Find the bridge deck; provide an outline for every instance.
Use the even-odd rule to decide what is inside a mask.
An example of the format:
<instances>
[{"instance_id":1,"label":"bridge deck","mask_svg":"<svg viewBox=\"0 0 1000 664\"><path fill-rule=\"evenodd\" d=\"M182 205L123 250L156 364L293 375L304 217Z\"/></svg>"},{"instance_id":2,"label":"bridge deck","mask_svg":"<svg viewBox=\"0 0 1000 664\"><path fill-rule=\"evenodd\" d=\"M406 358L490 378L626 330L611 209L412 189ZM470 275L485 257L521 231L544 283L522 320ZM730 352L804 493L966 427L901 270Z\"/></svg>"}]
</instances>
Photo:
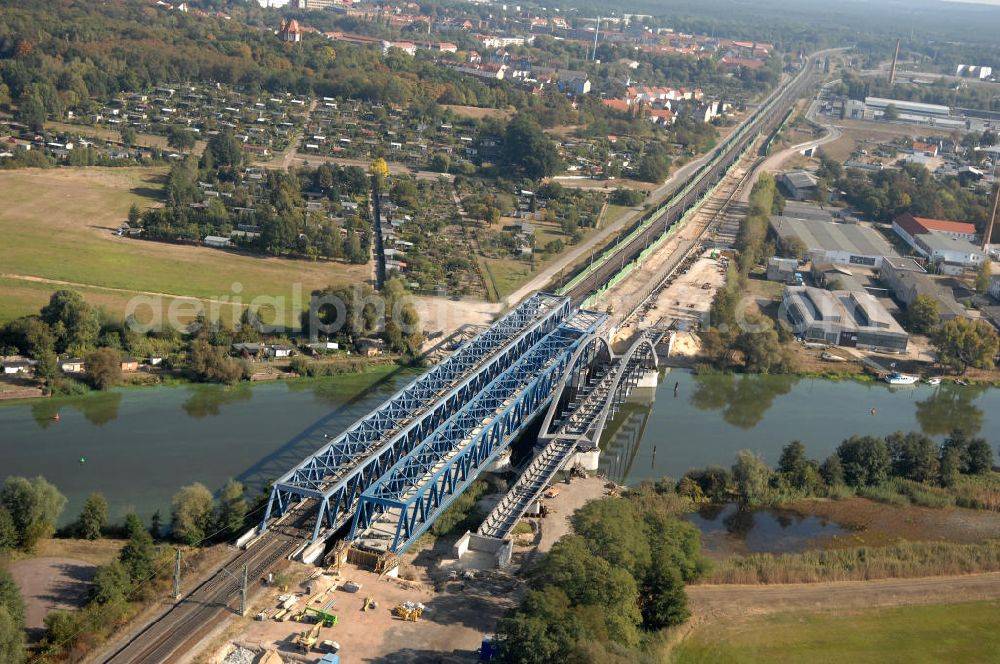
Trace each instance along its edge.
<instances>
[{"instance_id":1,"label":"bridge deck","mask_svg":"<svg viewBox=\"0 0 1000 664\"><path fill-rule=\"evenodd\" d=\"M321 501L312 539L317 537L322 526L336 528L350 518L358 496L390 466L473 397L493 378L508 367L529 347L563 321L570 311L568 298L539 293L527 300L474 339L464 344L445 360L395 394L383 404L333 439L320 429L311 434L325 444L275 483L264 522L288 509L293 500L312 498Z\"/></svg>"},{"instance_id":2,"label":"bridge deck","mask_svg":"<svg viewBox=\"0 0 1000 664\"><path fill-rule=\"evenodd\" d=\"M524 471L502 500L496 505L477 531L479 535L500 539L506 538L531 505L540 498L541 494L579 446L597 446L605 424L613 415L615 407L614 394L626 373L638 366L642 359L632 351L647 338L653 346L662 338L662 332L655 331L639 339L629 351L613 360L606 373L586 386L581 400L570 403L568 416L559 422L555 433L542 432L540 436L550 440ZM630 384L626 384L626 394L630 389Z\"/></svg>"},{"instance_id":3,"label":"bridge deck","mask_svg":"<svg viewBox=\"0 0 1000 664\"><path fill-rule=\"evenodd\" d=\"M363 493L349 538L368 548L401 553L433 522L438 515L510 442L551 397L553 389L567 367L569 357L578 346L589 338L606 317L592 312L579 312L570 320L544 338L444 425L417 446Z\"/></svg>"}]
</instances>

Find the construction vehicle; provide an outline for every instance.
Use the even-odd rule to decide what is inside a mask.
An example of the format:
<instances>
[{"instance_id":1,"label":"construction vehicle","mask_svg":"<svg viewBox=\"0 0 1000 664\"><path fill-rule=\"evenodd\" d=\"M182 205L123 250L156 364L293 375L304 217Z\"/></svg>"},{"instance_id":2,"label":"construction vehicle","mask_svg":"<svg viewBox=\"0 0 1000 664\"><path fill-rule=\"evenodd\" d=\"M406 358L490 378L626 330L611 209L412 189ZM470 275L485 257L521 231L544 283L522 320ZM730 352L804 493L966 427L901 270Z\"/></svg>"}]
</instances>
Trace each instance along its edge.
<instances>
[{"instance_id":1,"label":"construction vehicle","mask_svg":"<svg viewBox=\"0 0 1000 664\"><path fill-rule=\"evenodd\" d=\"M394 607L392 611L392 615L405 621L410 621L415 622L419 620L424 609L424 604L417 602L416 603L407 601Z\"/></svg>"},{"instance_id":2,"label":"construction vehicle","mask_svg":"<svg viewBox=\"0 0 1000 664\"><path fill-rule=\"evenodd\" d=\"M305 652L308 652L318 641L320 631L323 625L318 621L313 627L298 634L296 638L296 645Z\"/></svg>"},{"instance_id":3,"label":"construction vehicle","mask_svg":"<svg viewBox=\"0 0 1000 664\"><path fill-rule=\"evenodd\" d=\"M317 622L317 624L321 624L326 627L332 627L336 625L338 621L338 616L326 610L317 609L312 607L307 607L304 612L314 618Z\"/></svg>"}]
</instances>

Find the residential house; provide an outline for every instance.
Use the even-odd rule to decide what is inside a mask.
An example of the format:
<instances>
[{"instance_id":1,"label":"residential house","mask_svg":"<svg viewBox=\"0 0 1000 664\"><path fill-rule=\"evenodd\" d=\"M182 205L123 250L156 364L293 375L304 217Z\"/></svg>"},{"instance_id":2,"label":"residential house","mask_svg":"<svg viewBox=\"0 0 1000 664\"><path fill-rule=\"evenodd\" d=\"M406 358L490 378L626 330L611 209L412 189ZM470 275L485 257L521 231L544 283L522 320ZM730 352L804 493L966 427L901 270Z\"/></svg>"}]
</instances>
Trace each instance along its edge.
<instances>
[{"instance_id":1,"label":"residential house","mask_svg":"<svg viewBox=\"0 0 1000 664\"><path fill-rule=\"evenodd\" d=\"M130 357L126 357L121 360L121 370L124 372L133 372L139 370L139 362L137 359Z\"/></svg>"},{"instance_id":2,"label":"residential house","mask_svg":"<svg viewBox=\"0 0 1000 664\"><path fill-rule=\"evenodd\" d=\"M267 347L267 353L270 357L277 358L287 358L294 355L294 347L287 345L274 344Z\"/></svg>"},{"instance_id":3,"label":"residential house","mask_svg":"<svg viewBox=\"0 0 1000 664\"><path fill-rule=\"evenodd\" d=\"M382 355L384 350L384 343L381 339L363 338L356 343L361 354L367 357L376 357Z\"/></svg>"},{"instance_id":4,"label":"residential house","mask_svg":"<svg viewBox=\"0 0 1000 664\"><path fill-rule=\"evenodd\" d=\"M85 373L85 361L81 358L65 358L67 359L60 360L58 364L61 371L65 373Z\"/></svg>"},{"instance_id":5,"label":"residential house","mask_svg":"<svg viewBox=\"0 0 1000 664\"><path fill-rule=\"evenodd\" d=\"M231 239L227 237L208 235L203 240L203 244L210 247L219 248L227 248L231 246Z\"/></svg>"},{"instance_id":6,"label":"residential house","mask_svg":"<svg viewBox=\"0 0 1000 664\"><path fill-rule=\"evenodd\" d=\"M11 360L6 360L2 362L2 373L6 375L29 374L32 372L35 362L27 359L13 359Z\"/></svg>"}]
</instances>

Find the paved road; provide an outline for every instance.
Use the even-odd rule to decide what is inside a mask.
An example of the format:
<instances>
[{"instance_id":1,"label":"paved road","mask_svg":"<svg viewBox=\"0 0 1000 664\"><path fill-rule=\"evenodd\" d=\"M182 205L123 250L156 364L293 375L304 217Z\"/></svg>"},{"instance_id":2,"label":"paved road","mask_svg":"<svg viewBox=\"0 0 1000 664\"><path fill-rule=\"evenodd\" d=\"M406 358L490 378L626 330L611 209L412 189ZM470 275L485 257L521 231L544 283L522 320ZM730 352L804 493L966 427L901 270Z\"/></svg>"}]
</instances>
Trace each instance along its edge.
<instances>
[{"instance_id":1,"label":"paved road","mask_svg":"<svg viewBox=\"0 0 1000 664\"><path fill-rule=\"evenodd\" d=\"M838 82L836 79L825 84L822 89L811 102L806 114L806 119L823 127L827 131L822 137L809 140L782 150L768 156L755 170L740 195L740 202L747 202L753 187L760 174L766 172L775 172L781 169L782 165L795 154L799 154L809 149L817 148L839 139L843 133L840 127L826 121L819 116L819 110L820 98L824 90Z\"/></svg>"}]
</instances>

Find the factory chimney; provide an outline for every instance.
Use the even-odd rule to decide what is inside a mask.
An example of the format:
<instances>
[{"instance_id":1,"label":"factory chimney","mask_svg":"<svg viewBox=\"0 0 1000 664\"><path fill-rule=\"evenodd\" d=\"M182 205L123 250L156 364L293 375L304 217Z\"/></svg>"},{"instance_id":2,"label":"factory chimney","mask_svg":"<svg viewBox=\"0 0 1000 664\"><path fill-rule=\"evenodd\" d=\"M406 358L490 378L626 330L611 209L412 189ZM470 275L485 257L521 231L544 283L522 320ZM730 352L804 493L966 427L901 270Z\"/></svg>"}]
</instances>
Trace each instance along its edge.
<instances>
[{"instance_id":1,"label":"factory chimney","mask_svg":"<svg viewBox=\"0 0 1000 664\"><path fill-rule=\"evenodd\" d=\"M892 86L894 84L899 55L900 45L900 39L897 39L896 46L888 81L889 86Z\"/></svg>"}]
</instances>

